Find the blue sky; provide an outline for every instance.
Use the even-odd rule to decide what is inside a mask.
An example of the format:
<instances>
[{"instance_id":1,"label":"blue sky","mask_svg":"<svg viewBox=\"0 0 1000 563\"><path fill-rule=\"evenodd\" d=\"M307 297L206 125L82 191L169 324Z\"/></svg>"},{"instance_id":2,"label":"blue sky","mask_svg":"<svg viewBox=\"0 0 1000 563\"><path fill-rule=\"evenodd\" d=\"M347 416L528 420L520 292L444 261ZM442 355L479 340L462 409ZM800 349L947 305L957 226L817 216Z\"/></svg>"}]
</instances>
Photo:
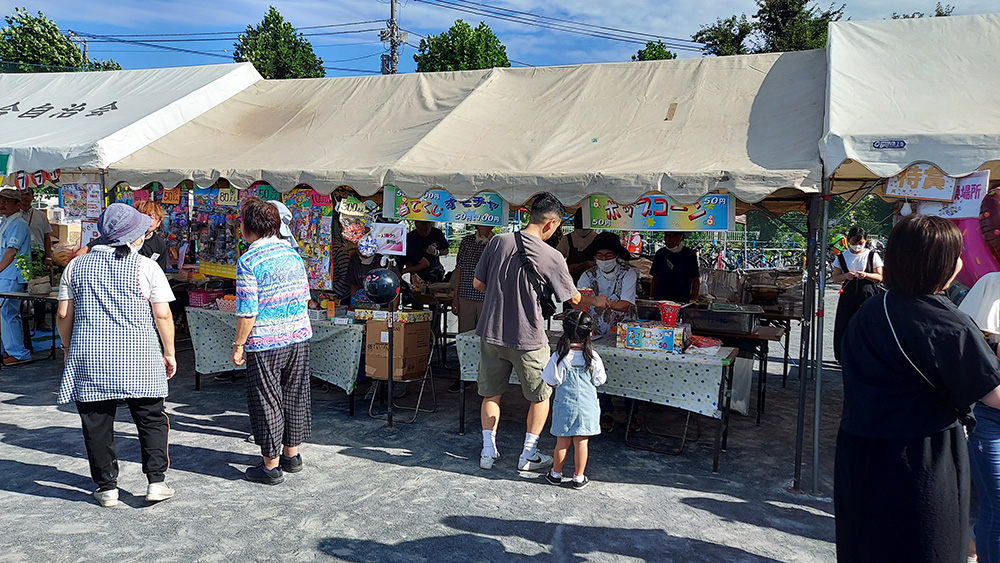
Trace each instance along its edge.
<instances>
[{"instance_id":1,"label":"blue sky","mask_svg":"<svg viewBox=\"0 0 1000 563\"><path fill-rule=\"evenodd\" d=\"M16 6L43 12L63 29L102 35L226 32L215 36L221 39L235 36L250 24L258 24L271 3L296 27L317 26L376 20L380 22L306 30L302 33L323 33L384 27L390 11L388 0L271 0L170 1L158 0L60 0L16 1L0 0L0 13L10 14ZM687 39L702 25L739 12L754 13L754 0L604 0L548 2L536 0L476 0L481 3L530 13L649 34ZM400 0L399 27L421 35L441 33L460 17L474 26L484 20L505 44L509 59L531 65L549 65L628 60L641 45L560 32L456 11L416 0ZM164 51L132 44L90 41L90 57L116 60L126 68L138 68L208 64L231 61L233 40L167 42L163 45L211 53L215 56ZM309 36L317 54L324 59L325 66L379 72L379 55L386 51L376 31ZM884 19L894 12L933 11L935 0L847 0L846 15L854 20ZM955 15L1000 12L997 0L954 0ZM404 46L398 71L412 73L414 46ZM327 70L327 76L356 76L360 74L344 70ZM410 34L409 42L417 46L420 37ZM680 52L680 56L698 56L697 51Z\"/></svg>"}]
</instances>

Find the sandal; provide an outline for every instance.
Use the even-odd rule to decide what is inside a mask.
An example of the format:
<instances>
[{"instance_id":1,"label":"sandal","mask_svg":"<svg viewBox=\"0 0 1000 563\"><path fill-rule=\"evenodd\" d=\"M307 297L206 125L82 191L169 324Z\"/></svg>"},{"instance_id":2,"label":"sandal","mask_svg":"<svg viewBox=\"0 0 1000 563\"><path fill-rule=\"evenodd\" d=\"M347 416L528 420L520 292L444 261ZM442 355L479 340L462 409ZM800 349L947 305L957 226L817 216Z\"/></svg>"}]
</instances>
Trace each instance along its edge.
<instances>
[{"instance_id":1,"label":"sandal","mask_svg":"<svg viewBox=\"0 0 1000 563\"><path fill-rule=\"evenodd\" d=\"M600 422L602 433L607 433L611 432L614 428L614 419L613 414L609 413L605 413L601 415Z\"/></svg>"}]
</instances>

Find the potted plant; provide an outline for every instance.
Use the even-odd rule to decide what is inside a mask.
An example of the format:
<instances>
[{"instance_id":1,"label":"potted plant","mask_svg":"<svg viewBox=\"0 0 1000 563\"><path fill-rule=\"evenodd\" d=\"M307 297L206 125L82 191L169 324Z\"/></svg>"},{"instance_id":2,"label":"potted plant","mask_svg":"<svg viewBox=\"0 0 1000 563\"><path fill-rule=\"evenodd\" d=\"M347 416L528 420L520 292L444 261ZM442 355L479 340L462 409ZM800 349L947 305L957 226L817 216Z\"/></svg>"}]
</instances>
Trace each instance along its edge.
<instances>
[{"instance_id":1,"label":"potted plant","mask_svg":"<svg viewBox=\"0 0 1000 563\"><path fill-rule=\"evenodd\" d=\"M30 255L17 255L15 263L22 276L27 281L27 293L35 295L42 295L50 293L52 289L50 274L50 269L45 265L43 252L39 250L33 250Z\"/></svg>"}]
</instances>

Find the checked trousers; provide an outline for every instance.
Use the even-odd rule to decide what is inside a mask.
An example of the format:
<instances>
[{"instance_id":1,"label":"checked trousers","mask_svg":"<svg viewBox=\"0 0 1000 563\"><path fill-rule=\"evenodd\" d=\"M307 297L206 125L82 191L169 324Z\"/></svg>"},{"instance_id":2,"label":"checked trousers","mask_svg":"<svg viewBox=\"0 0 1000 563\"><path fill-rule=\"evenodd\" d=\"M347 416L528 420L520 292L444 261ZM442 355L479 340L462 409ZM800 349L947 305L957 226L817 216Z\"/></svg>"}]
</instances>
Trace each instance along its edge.
<instances>
[{"instance_id":1,"label":"checked trousers","mask_svg":"<svg viewBox=\"0 0 1000 563\"><path fill-rule=\"evenodd\" d=\"M274 349L258 352L247 352L247 399L252 431L255 443L261 447L262 456L270 458L278 457L283 446L296 447L311 436L311 407L309 357L309 342L305 341Z\"/></svg>"}]
</instances>

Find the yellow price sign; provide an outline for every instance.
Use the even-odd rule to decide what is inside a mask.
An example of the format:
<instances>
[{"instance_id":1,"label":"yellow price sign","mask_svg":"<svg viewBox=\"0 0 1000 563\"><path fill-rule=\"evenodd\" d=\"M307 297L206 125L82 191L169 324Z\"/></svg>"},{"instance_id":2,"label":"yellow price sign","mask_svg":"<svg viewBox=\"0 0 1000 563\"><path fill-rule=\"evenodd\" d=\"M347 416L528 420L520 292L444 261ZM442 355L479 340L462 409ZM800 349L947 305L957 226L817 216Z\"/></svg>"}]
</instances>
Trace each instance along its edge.
<instances>
[{"instance_id":1,"label":"yellow price sign","mask_svg":"<svg viewBox=\"0 0 1000 563\"><path fill-rule=\"evenodd\" d=\"M219 194L217 200L217 204L221 206L236 206L238 203L238 193L237 189L231 187L229 188L223 188L219 189Z\"/></svg>"}]
</instances>

